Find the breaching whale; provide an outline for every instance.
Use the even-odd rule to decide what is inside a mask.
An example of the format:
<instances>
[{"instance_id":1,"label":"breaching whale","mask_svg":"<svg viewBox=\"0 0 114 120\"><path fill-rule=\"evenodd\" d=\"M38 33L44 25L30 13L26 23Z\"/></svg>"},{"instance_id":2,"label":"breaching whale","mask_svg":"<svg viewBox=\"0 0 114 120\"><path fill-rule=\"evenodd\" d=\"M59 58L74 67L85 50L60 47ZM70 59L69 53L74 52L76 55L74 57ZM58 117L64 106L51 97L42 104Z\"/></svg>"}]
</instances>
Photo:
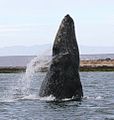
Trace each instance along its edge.
<instances>
[{"instance_id":1,"label":"breaching whale","mask_svg":"<svg viewBox=\"0 0 114 120\"><path fill-rule=\"evenodd\" d=\"M72 98L76 100L81 100L81 99L83 96L82 84L81 84L79 72L79 63L80 63L78 46L77 43L75 35L75 31L73 19L68 15L66 15L62 21L56 36L53 47L52 55L52 59L45 78L43 81L39 92L39 96L42 97L50 96L51 95L58 99Z\"/></svg>"}]
</instances>

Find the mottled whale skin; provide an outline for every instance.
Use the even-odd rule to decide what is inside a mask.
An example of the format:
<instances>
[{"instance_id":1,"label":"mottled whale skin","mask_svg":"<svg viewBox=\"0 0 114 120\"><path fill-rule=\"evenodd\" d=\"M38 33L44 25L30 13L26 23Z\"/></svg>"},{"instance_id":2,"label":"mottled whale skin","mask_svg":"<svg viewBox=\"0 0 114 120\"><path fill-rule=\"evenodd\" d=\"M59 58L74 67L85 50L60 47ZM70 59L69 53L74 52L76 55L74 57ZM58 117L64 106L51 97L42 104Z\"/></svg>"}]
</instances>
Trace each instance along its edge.
<instances>
[{"instance_id":1,"label":"mottled whale skin","mask_svg":"<svg viewBox=\"0 0 114 120\"><path fill-rule=\"evenodd\" d=\"M75 35L75 31L73 19L68 15L66 15L62 21L56 36L53 47L52 59L45 78L42 83L39 94L40 97L44 97L52 95L53 96L57 99L73 98L73 99L80 100L83 96L82 84L81 84L79 72L79 63L80 63L78 46L77 43Z\"/></svg>"}]
</instances>

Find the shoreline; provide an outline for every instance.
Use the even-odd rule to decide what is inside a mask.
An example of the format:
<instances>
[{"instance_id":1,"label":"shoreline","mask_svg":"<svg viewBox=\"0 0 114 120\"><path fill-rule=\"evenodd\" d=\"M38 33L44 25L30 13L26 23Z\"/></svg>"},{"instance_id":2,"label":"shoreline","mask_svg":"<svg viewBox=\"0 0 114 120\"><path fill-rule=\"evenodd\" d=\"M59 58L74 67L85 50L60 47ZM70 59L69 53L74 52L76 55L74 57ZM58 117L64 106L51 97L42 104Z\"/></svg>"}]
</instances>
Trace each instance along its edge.
<instances>
[{"instance_id":1,"label":"shoreline","mask_svg":"<svg viewBox=\"0 0 114 120\"><path fill-rule=\"evenodd\" d=\"M91 60L81 60L80 63L80 71L114 71L114 59L107 58L105 59Z\"/></svg>"},{"instance_id":2,"label":"shoreline","mask_svg":"<svg viewBox=\"0 0 114 120\"><path fill-rule=\"evenodd\" d=\"M7 67L0 67L0 73L18 73L25 72L26 71L26 67L16 67L18 66L14 67L9 67L11 66Z\"/></svg>"},{"instance_id":3,"label":"shoreline","mask_svg":"<svg viewBox=\"0 0 114 120\"><path fill-rule=\"evenodd\" d=\"M107 71L105 72L110 71L114 71L114 59L106 58L107 59L92 60L81 60L80 63L80 72L84 72L99 71ZM18 66L12 67L14 66L10 66L6 67L0 67L0 73L16 73L25 72L26 70L26 66ZM39 72L46 72L48 68L48 65L44 67L41 67Z\"/></svg>"}]
</instances>

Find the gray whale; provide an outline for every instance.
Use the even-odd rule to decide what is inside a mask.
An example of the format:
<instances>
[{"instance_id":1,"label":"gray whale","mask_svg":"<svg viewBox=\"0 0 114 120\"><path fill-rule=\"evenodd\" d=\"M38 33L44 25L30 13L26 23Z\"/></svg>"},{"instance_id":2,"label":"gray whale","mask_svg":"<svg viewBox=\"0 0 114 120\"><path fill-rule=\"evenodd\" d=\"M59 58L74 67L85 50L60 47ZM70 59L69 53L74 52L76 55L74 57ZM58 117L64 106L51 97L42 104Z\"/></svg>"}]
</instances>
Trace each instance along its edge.
<instances>
[{"instance_id":1,"label":"gray whale","mask_svg":"<svg viewBox=\"0 0 114 120\"><path fill-rule=\"evenodd\" d=\"M45 78L42 83L39 94L40 97L50 96L51 95L60 100L60 99L71 98L78 100L80 100L83 96L82 84L81 83L79 73L79 63L80 63L78 46L77 43L75 35L74 23L72 18L68 15L66 15L62 21L62 22L56 36L53 47L52 59Z\"/></svg>"}]
</instances>

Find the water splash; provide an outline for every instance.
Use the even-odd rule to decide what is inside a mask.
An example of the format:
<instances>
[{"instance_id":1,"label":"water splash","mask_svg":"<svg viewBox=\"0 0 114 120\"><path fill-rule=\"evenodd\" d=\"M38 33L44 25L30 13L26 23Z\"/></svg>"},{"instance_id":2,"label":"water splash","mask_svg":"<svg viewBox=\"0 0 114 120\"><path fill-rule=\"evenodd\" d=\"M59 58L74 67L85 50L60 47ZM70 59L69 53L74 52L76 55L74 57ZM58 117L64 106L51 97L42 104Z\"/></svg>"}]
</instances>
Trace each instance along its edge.
<instances>
[{"instance_id":1,"label":"water splash","mask_svg":"<svg viewBox=\"0 0 114 120\"><path fill-rule=\"evenodd\" d=\"M31 83L32 83L34 79L33 78L35 74L35 73L43 71L42 70L42 68L47 68L48 64L49 66L50 61L50 57L48 56L38 56L33 59L31 61L27 66L26 72L25 73L21 79L19 81L18 86L19 86L17 90L18 93L16 94L19 95L20 93L21 97L29 96L34 93L31 93Z\"/></svg>"}]
</instances>

